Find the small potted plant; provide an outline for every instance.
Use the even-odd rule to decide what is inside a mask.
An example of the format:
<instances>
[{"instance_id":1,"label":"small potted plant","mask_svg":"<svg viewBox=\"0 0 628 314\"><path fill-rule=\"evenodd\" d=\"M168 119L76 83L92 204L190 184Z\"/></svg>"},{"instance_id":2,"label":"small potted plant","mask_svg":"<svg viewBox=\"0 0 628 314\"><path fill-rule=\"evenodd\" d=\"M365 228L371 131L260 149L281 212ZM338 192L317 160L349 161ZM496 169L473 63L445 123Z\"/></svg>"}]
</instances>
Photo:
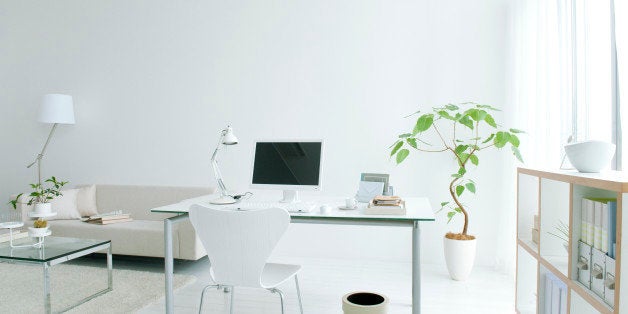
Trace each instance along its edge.
<instances>
[{"instance_id":1,"label":"small potted plant","mask_svg":"<svg viewBox=\"0 0 628 314\"><path fill-rule=\"evenodd\" d=\"M394 156L397 164L401 163L409 156L410 152L442 153L452 157L457 171L442 174L449 176L448 192L451 197L451 201L442 202L439 211L446 210L449 223L456 215L461 214L464 219L464 226L460 233L447 233L444 238L444 247L446 263L451 277L456 280L465 280L470 273L474 263L476 248L476 239L474 235L468 234L469 218L468 208L461 200L462 195L468 192L475 194L476 190L476 184L473 180L468 178L467 171L471 165L479 167L479 153L492 149L501 149L509 145L512 153L518 160L523 161L518 148L520 141L517 135L523 132L514 128L507 129L498 125L491 113L498 110L492 106L469 102L456 105L451 103L441 107L434 107L431 112L420 115L409 133L400 134L391 147L390 157ZM438 143L431 143L424 133L431 130Z\"/></svg>"},{"instance_id":2,"label":"small potted plant","mask_svg":"<svg viewBox=\"0 0 628 314\"><path fill-rule=\"evenodd\" d=\"M53 176L44 182L46 183L50 183L50 187L44 187L44 185L39 183L29 185L34 190L29 194L28 205L34 205L33 213L38 214L43 214L43 215L52 213L50 201L54 198L62 195L60 189L69 182L59 180ZM16 209L19 199L24 193L20 193L15 199L10 202L14 209Z\"/></svg>"},{"instance_id":3,"label":"small potted plant","mask_svg":"<svg viewBox=\"0 0 628 314\"><path fill-rule=\"evenodd\" d=\"M29 227L29 235L32 237L42 237L46 236L49 228L46 220L41 217L34 221L33 226L34 227Z\"/></svg>"}]
</instances>

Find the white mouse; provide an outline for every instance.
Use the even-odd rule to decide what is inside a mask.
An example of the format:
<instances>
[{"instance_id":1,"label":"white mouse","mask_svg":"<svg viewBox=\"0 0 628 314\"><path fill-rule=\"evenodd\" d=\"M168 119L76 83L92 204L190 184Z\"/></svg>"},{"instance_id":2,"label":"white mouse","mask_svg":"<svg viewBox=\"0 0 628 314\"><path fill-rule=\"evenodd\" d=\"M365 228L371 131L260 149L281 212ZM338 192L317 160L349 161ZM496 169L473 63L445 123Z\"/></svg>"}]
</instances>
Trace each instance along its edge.
<instances>
[{"instance_id":1,"label":"white mouse","mask_svg":"<svg viewBox=\"0 0 628 314\"><path fill-rule=\"evenodd\" d=\"M332 211L332 206L331 206L327 204L323 204L320 208L320 212L323 214L327 214Z\"/></svg>"}]
</instances>

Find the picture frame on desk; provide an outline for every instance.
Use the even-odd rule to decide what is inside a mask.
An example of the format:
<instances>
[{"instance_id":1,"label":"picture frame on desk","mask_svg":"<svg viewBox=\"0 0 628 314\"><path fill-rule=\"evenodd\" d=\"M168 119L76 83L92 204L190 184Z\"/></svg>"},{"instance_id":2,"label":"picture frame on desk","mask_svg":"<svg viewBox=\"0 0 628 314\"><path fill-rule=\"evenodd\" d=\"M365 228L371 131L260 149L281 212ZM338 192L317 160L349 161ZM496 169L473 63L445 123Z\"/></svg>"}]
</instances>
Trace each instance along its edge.
<instances>
[{"instance_id":1,"label":"picture frame on desk","mask_svg":"<svg viewBox=\"0 0 628 314\"><path fill-rule=\"evenodd\" d=\"M369 173L361 173L361 177L360 181L380 182L384 182L384 185L382 193L384 193L388 191L389 185L389 174Z\"/></svg>"}]
</instances>

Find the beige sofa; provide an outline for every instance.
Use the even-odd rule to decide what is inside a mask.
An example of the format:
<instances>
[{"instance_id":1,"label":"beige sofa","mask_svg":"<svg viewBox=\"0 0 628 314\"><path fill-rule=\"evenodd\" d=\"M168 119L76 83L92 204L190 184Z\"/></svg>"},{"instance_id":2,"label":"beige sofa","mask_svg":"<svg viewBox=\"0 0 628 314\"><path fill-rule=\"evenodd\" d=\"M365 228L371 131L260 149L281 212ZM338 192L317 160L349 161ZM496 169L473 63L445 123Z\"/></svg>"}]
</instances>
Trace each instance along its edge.
<instances>
[{"instance_id":1,"label":"beige sofa","mask_svg":"<svg viewBox=\"0 0 628 314\"><path fill-rule=\"evenodd\" d=\"M102 213L121 210L125 213L130 213L134 221L105 225L99 225L91 224L77 220L53 220L49 221L53 236L100 239L108 239L112 241L113 254L155 257L164 257L164 227L163 220L174 215L150 213L150 209L161 206L176 203L185 199L213 193L214 189L208 188L112 185L96 185L96 201L98 212ZM174 258L190 260L196 260L206 255L205 251L195 233L191 224L187 221L173 226L173 250ZM31 206L19 203L18 208L22 213L23 220L28 221L28 212L32 210Z\"/></svg>"}]
</instances>

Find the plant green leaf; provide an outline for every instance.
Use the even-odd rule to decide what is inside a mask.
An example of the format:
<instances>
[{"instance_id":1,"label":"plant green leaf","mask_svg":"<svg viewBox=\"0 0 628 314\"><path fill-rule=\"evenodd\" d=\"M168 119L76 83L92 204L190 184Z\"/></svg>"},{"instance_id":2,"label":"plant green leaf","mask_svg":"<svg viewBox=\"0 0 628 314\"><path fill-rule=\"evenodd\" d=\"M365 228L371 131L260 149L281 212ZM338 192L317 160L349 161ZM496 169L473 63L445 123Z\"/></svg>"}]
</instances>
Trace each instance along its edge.
<instances>
[{"instance_id":1,"label":"plant green leaf","mask_svg":"<svg viewBox=\"0 0 628 314\"><path fill-rule=\"evenodd\" d=\"M497 128L497 125L493 117L489 114L488 113L484 119L484 120L486 123L494 128Z\"/></svg>"},{"instance_id":2,"label":"plant green leaf","mask_svg":"<svg viewBox=\"0 0 628 314\"><path fill-rule=\"evenodd\" d=\"M460 176L464 176L466 173L466 169L462 167L460 167L458 173Z\"/></svg>"},{"instance_id":3,"label":"plant green leaf","mask_svg":"<svg viewBox=\"0 0 628 314\"><path fill-rule=\"evenodd\" d=\"M459 207L455 207L454 210L455 211L458 213L462 213L462 211Z\"/></svg>"},{"instance_id":4,"label":"plant green leaf","mask_svg":"<svg viewBox=\"0 0 628 314\"><path fill-rule=\"evenodd\" d=\"M472 164L476 165L476 167L479 163L479 158L474 154L472 155L470 155L469 158Z\"/></svg>"},{"instance_id":5,"label":"plant green leaf","mask_svg":"<svg viewBox=\"0 0 628 314\"><path fill-rule=\"evenodd\" d=\"M412 134L410 133L405 133L398 136L400 138L406 138L412 136Z\"/></svg>"},{"instance_id":6,"label":"plant green leaf","mask_svg":"<svg viewBox=\"0 0 628 314\"><path fill-rule=\"evenodd\" d=\"M417 142L415 138L407 138L406 141L410 146L416 149L417 149Z\"/></svg>"},{"instance_id":7,"label":"plant green leaf","mask_svg":"<svg viewBox=\"0 0 628 314\"><path fill-rule=\"evenodd\" d=\"M397 143L392 150L390 154L390 156L392 156L403 146L403 142L402 141L398 141Z\"/></svg>"},{"instance_id":8,"label":"plant green leaf","mask_svg":"<svg viewBox=\"0 0 628 314\"><path fill-rule=\"evenodd\" d=\"M455 121L455 118L448 113L448 112L444 110L439 110L441 111L437 111L437 114L441 117L446 119Z\"/></svg>"},{"instance_id":9,"label":"plant green leaf","mask_svg":"<svg viewBox=\"0 0 628 314\"><path fill-rule=\"evenodd\" d=\"M456 186L456 195L459 197L464 192L465 188L465 187L461 185L457 185L459 186Z\"/></svg>"},{"instance_id":10,"label":"plant green leaf","mask_svg":"<svg viewBox=\"0 0 628 314\"><path fill-rule=\"evenodd\" d=\"M445 106L445 108L451 111L454 111L459 109L459 107L453 104L449 104Z\"/></svg>"},{"instance_id":11,"label":"plant green leaf","mask_svg":"<svg viewBox=\"0 0 628 314\"><path fill-rule=\"evenodd\" d=\"M465 184L466 189L470 191L471 193L475 193L476 190L475 185L474 183L469 182Z\"/></svg>"},{"instance_id":12,"label":"plant green leaf","mask_svg":"<svg viewBox=\"0 0 628 314\"><path fill-rule=\"evenodd\" d=\"M415 126L413 131L413 135L423 132L427 130L431 127L433 123L434 115L432 114L425 114L418 118Z\"/></svg>"},{"instance_id":13,"label":"plant green leaf","mask_svg":"<svg viewBox=\"0 0 628 314\"><path fill-rule=\"evenodd\" d=\"M399 164L404 161L409 154L409 150L407 149L402 149L397 153L396 157L396 161L398 165Z\"/></svg>"},{"instance_id":14,"label":"plant green leaf","mask_svg":"<svg viewBox=\"0 0 628 314\"><path fill-rule=\"evenodd\" d=\"M518 147L519 147L520 141L518 137L514 134L509 134L509 141L513 146Z\"/></svg>"},{"instance_id":15,"label":"plant green leaf","mask_svg":"<svg viewBox=\"0 0 628 314\"><path fill-rule=\"evenodd\" d=\"M502 148L509 142L510 134L507 132L500 131L495 134L494 143L497 148Z\"/></svg>"},{"instance_id":16,"label":"plant green leaf","mask_svg":"<svg viewBox=\"0 0 628 314\"><path fill-rule=\"evenodd\" d=\"M455 211L451 211L447 213L448 220L448 224L456 214L456 212Z\"/></svg>"},{"instance_id":17,"label":"plant green leaf","mask_svg":"<svg viewBox=\"0 0 628 314\"><path fill-rule=\"evenodd\" d=\"M448 202L441 202L441 207L443 207L447 205L448 204L450 203Z\"/></svg>"},{"instance_id":18,"label":"plant green leaf","mask_svg":"<svg viewBox=\"0 0 628 314\"><path fill-rule=\"evenodd\" d=\"M463 152L467 150L469 146L470 145L458 145L455 149L455 153L458 155Z\"/></svg>"},{"instance_id":19,"label":"plant green leaf","mask_svg":"<svg viewBox=\"0 0 628 314\"><path fill-rule=\"evenodd\" d=\"M461 124L465 126L466 126L472 130L474 129L473 121L471 119L468 115L463 115L465 116L460 117L458 121Z\"/></svg>"},{"instance_id":20,"label":"plant green leaf","mask_svg":"<svg viewBox=\"0 0 628 314\"><path fill-rule=\"evenodd\" d=\"M518 129L511 128L510 131L512 133L524 133L526 132Z\"/></svg>"},{"instance_id":21,"label":"plant green leaf","mask_svg":"<svg viewBox=\"0 0 628 314\"><path fill-rule=\"evenodd\" d=\"M457 173L456 174L452 174L451 177L457 178L461 178L463 176Z\"/></svg>"},{"instance_id":22,"label":"plant green leaf","mask_svg":"<svg viewBox=\"0 0 628 314\"><path fill-rule=\"evenodd\" d=\"M487 139L482 142L482 144L485 144L492 140L494 138L495 134L494 133L490 135Z\"/></svg>"},{"instance_id":23,"label":"plant green leaf","mask_svg":"<svg viewBox=\"0 0 628 314\"><path fill-rule=\"evenodd\" d=\"M521 154L518 148L514 146L511 146L511 151L512 149L513 154L519 161L523 163L524 162Z\"/></svg>"}]
</instances>

